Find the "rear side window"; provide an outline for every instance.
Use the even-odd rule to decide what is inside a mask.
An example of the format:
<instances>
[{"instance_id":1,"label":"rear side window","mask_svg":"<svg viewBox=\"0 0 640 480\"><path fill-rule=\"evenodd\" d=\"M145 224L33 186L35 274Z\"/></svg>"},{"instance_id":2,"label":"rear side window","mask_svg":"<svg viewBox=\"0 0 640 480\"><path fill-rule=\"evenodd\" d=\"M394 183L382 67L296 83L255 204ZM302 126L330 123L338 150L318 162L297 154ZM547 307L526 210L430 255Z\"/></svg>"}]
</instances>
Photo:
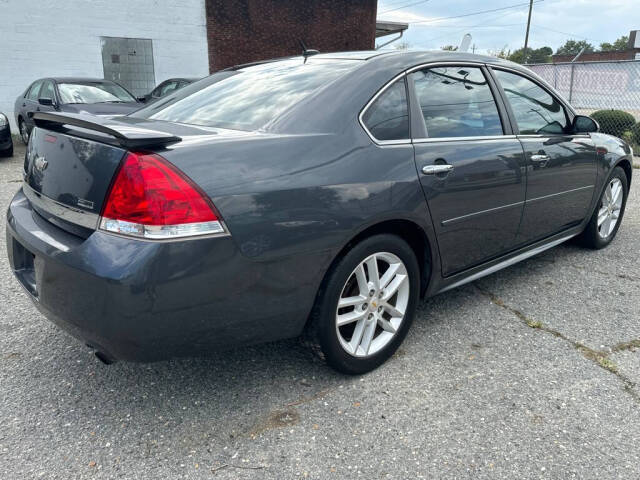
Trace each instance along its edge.
<instances>
[{"instance_id":1,"label":"rear side window","mask_svg":"<svg viewBox=\"0 0 640 480\"><path fill-rule=\"evenodd\" d=\"M365 112L362 118L363 122L367 129L373 137L380 141L397 140L406 140L410 138L408 108L405 83L404 78L397 81L384 91Z\"/></svg>"},{"instance_id":2,"label":"rear side window","mask_svg":"<svg viewBox=\"0 0 640 480\"><path fill-rule=\"evenodd\" d=\"M39 94L40 88L42 84L42 80L40 80L33 83L28 93L27 94L26 98L30 100L36 100L39 98Z\"/></svg>"},{"instance_id":3,"label":"rear side window","mask_svg":"<svg viewBox=\"0 0 640 480\"><path fill-rule=\"evenodd\" d=\"M219 72L189 88L183 89L168 97L165 102L156 102L136 112L131 116L197 125L244 130L257 130L263 127L296 104L358 65L356 61L333 61L292 59L251 66L235 70Z\"/></svg>"},{"instance_id":4,"label":"rear side window","mask_svg":"<svg viewBox=\"0 0 640 480\"><path fill-rule=\"evenodd\" d=\"M424 69L411 74L415 87L416 94L425 123L427 133L430 138L493 136L503 134L502 123L491 90L481 69L476 67L459 66Z\"/></svg>"},{"instance_id":5,"label":"rear side window","mask_svg":"<svg viewBox=\"0 0 640 480\"><path fill-rule=\"evenodd\" d=\"M520 134L562 134L568 130L568 121L564 108L554 97L541 87L532 81L520 75L500 70L494 70L496 76L501 85L510 104L517 123Z\"/></svg>"}]
</instances>

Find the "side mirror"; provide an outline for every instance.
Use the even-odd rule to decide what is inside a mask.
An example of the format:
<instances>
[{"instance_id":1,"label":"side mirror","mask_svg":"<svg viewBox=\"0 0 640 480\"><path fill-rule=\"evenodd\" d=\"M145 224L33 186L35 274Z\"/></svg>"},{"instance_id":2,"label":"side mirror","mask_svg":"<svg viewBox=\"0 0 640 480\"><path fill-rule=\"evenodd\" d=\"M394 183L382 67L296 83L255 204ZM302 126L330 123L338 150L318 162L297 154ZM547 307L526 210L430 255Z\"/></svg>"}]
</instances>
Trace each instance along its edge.
<instances>
[{"instance_id":1,"label":"side mirror","mask_svg":"<svg viewBox=\"0 0 640 480\"><path fill-rule=\"evenodd\" d=\"M147 99L146 96L139 96L141 97L137 97L138 102L145 103Z\"/></svg>"},{"instance_id":2,"label":"side mirror","mask_svg":"<svg viewBox=\"0 0 640 480\"><path fill-rule=\"evenodd\" d=\"M53 99L49 98L39 98L38 101L40 105L49 106L54 106L54 104Z\"/></svg>"},{"instance_id":3,"label":"side mirror","mask_svg":"<svg viewBox=\"0 0 640 480\"><path fill-rule=\"evenodd\" d=\"M587 133L598 132L600 128L598 123L592 118L587 116L580 115L576 115L573 120L573 133Z\"/></svg>"}]
</instances>

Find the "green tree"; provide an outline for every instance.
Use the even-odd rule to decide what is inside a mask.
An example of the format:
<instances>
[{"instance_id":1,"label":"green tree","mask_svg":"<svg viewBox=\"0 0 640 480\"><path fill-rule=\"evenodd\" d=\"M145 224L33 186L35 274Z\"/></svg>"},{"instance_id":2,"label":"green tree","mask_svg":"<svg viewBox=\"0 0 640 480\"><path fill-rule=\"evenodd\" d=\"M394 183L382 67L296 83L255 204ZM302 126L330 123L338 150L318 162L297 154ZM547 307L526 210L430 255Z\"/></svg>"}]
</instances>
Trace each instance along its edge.
<instances>
[{"instance_id":1,"label":"green tree","mask_svg":"<svg viewBox=\"0 0 640 480\"><path fill-rule=\"evenodd\" d=\"M518 63L551 63L551 56L553 52L552 48L546 46L536 49L527 48L525 53L524 47L516 50L508 55L508 60Z\"/></svg>"},{"instance_id":2,"label":"green tree","mask_svg":"<svg viewBox=\"0 0 640 480\"><path fill-rule=\"evenodd\" d=\"M448 51L457 51L458 49L458 47L456 46L450 45L446 45L441 47L441 50Z\"/></svg>"},{"instance_id":3,"label":"green tree","mask_svg":"<svg viewBox=\"0 0 640 480\"><path fill-rule=\"evenodd\" d=\"M614 43L604 42L600 44L600 51L606 52L613 51L617 51L626 50L628 46L629 37L625 35L618 38Z\"/></svg>"},{"instance_id":4,"label":"green tree","mask_svg":"<svg viewBox=\"0 0 640 480\"><path fill-rule=\"evenodd\" d=\"M577 55L585 47L584 53L591 53L595 50L593 45L584 40L577 41L573 40L567 40L565 44L557 49L556 54L563 55Z\"/></svg>"}]
</instances>

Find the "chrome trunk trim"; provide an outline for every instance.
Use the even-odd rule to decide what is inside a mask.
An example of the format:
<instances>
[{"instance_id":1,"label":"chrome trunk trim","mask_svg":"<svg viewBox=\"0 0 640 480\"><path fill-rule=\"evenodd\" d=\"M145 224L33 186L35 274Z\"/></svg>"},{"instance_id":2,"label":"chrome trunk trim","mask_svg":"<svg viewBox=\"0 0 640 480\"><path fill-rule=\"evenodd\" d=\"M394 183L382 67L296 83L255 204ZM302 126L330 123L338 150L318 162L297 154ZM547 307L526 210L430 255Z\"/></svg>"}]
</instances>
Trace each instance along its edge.
<instances>
[{"instance_id":1,"label":"chrome trunk trim","mask_svg":"<svg viewBox=\"0 0 640 480\"><path fill-rule=\"evenodd\" d=\"M94 230L98 229L99 215L77 208L71 207L56 201L38 192L25 182L23 182L23 192L29 201L35 208L62 220L88 229Z\"/></svg>"}]
</instances>

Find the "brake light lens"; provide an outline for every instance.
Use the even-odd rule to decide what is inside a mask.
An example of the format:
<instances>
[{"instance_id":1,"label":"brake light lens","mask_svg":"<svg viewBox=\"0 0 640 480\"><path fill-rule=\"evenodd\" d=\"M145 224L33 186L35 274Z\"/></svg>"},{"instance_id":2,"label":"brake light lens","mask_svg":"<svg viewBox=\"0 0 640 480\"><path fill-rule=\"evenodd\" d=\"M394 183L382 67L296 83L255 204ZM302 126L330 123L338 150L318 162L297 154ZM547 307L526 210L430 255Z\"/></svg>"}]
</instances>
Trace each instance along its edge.
<instances>
[{"instance_id":1,"label":"brake light lens","mask_svg":"<svg viewBox=\"0 0 640 480\"><path fill-rule=\"evenodd\" d=\"M206 194L185 175L174 166L157 154L128 153L120 166L104 204L100 224L100 228L106 231L141 238L156 240L227 233L214 206Z\"/></svg>"}]
</instances>

